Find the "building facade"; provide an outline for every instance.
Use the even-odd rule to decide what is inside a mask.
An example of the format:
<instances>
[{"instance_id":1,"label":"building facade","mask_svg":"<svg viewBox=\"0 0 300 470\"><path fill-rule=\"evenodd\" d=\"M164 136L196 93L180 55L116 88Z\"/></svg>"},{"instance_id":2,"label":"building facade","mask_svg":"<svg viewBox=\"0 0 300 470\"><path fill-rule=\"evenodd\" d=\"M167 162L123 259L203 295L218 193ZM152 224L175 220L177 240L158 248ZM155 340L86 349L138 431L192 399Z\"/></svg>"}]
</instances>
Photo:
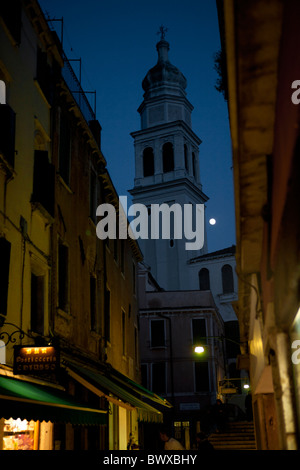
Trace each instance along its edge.
<instances>
[{"instance_id":1,"label":"building facade","mask_svg":"<svg viewBox=\"0 0 300 470\"><path fill-rule=\"evenodd\" d=\"M220 339L224 334L224 323L215 305L213 297L210 291L165 291L160 288L145 265L140 265L139 278L139 303L141 346L141 360L142 382L145 387L154 391L166 399L174 406L165 417L166 422L173 428L173 433L182 443L186 449L191 449L196 439L196 435L202 424L202 411L214 403L219 395L219 383L226 376L226 366L224 362L224 345ZM194 348L203 346L203 353L197 353Z\"/></svg>"},{"instance_id":2,"label":"building facade","mask_svg":"<svg viewBox=\"0 0 300 470\"><path fill-rule=\"evenodd\" d=\"M247 1L243 2L219 1L218 5L222 46L225 59L224 64L223 87L227 94L232 142L236 211L237 245L237 268L239 276L239 298L237 312L242 340L248 342L240 359L241 366L248 365L251 383L257 445L258 449L277 449L286 450L299 449L299 362L298 358L299 324L299 212L297 208L299 197L299 132L298 81L300 72L296 54L300 41L298 24L299 2L293 1L285 2Z\"/></svg>"},{"instance_id":3,"label":"building facade","mask_svg":"<svg viewBox=\"0 0 300 470\"><path fill-rule=\"evenodd\" d=\"M134 139L135 157L135 174L134 187L131 191L134 203L148 207L149 238L138 240L144 255L144 264L139 266L139 282L140 286L139 307L141 330L141 345L142 379L145 386L170 400L174 407L169 416L175 434L188 449L195 441L196 430L200 430L204 410L215 403L218 397L224 399L221 389L229 376L237 380L240 375L236 370L236 356L239 351L239 338L236 315L231 304L237 297L237 281L233 248L215 253L207 253L207 245L205 225L205 204L208 199L202 189L199 165L199 148L201 141L193 131L191 116L193 107L186 98L187 81L181 71L171 64L168 57L169 45L161 29L162 36L156 47L158 54L157 64L148 71L142 83L145 98L138 110L141 117L141 129L131 134ZM176 210L185 208L188 204L194 209L187 217L195 229L196 213L195 208L201 205L203 218L194 235L203 233L203 245L190 251L186 246L187 238L178 236L177 229L187 221L182 219L178 222ZM163 217L171 224L170 231L165 238L162 230L153 236L152 227L157 228L158 223L163 223ZM159 222L152 217L157 206L169 208L169 214L164 213ZM194 352L198 342L204 348L202 355ZM226 342L225 337L231 338L233 342Z\"/></svg>"},{"instance_id":4,"label":"building facade","mask_svg":"<svg viewBox=\"0 0 300 470\"><path fill-rule=\"evenodd\" d=\"M189 268L192 272L191 278L190 288L203 291L207 290L211 290L218 308L224 321L225 322L236 321L236 315L233 308L232 303L237 300L238 284L238 280L235 269L236 265L235 258L235 246L212 252L190 259L188 263Z\"/></svg>"},{"instance_id":5,"label":"building facade","mask_svg":"<svg viewBox=\"0 0 300 470\"><path fill-rule=\"evenodd\" d=\"M235 385L237 389L237 393L227 397L228 401L237 403L244 411L245 401L245 393L247 392L244 387L248 385L249 381L249 377L247 371L241 371L237 369L237 358L240 353L240 339L239 326L235 310L235 306L238 300L238 277L236 271L235 246L231 246L217 251L208 253L189 260L189 268L193 274L190 276L191 282L190 287L196 290L205 291L210 290L212 294L217 308L224 322L224 336L226 363L226 377L231 384Z\"/></svg>"},{"instance_id":6,"label":"building facade","mask_svg":"<svg viewBox=\"0 0 300 470\"><path fill-rule=\"evenodd\" d=\"M1 352L0 379L2 410L0 425L0 449L95 449L126 449L130 434L136 443L142 445L143 426L163 419L162 409L170 407L166 402L139 386L140 376L137 294L137 264L143 258L134 240L101 240L96 235L96 208L104 202L117 206L118 197L106 168L106 161L101 150L101 127L63 51L58 37L49 25L37 1L15 1L1 4L0 89L1 136L0 141L0 326Z\"/></svg>"}]
</instances>

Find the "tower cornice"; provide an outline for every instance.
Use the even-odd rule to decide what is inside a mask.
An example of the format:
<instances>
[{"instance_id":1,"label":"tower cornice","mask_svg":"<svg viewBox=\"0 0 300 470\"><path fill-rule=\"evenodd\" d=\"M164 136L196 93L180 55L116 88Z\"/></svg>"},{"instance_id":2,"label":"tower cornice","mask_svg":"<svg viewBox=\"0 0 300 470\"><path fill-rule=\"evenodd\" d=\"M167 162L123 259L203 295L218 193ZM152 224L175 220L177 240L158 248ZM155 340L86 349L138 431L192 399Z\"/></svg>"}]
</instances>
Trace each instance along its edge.
<instances>
[{"instance_id":1,"label":"tower cornice","mask_svg":"<svg viewBox=\"0 0 300 470\"><path fill-rule=\"evenodd\" d=\"M149 195L153 195L157 192L165 191L169 189L172 190L176 188L177 192L180 187L187 187L204 202L208 202L209 198L202 190L187 178L181 178L179 179L169 181L165 181L161 183L156 183L145 186L137 186L130 190L129 189L129 193L135 197L141 194L146 197L148 192Z\"/></svg>"},{"instance_id":2,"label":"tower cornice","mask_svg":"<svg viewBox=\"0 0 300 470\"><path fill-rule=\"evenodd\" d=\"M175 129L179 127L183 128L190 136L194 140L197 145L199 145L203 142L183 120L178 120L176 121L170 122L152 126L138 131L135 131L129 134L135 139L140 136L144 137L154 132L157 133L167 131L167 133L174 133Z\"/></svg>"},{"instance_id":3,"label":"tower cornice","mask_svg":"<svg viewBox=\"0 0 300 470\"><path fill-rule=\"evenodd\" d=\"M145 99L144 100L139 107L137 111L141 114L147 105L148 106L154 104L169 102L173 101L174 102L186 105L191 112L193 111L194 107L186 97L178 96L170 94L164 94L163 96L161 95Z\"/></svg>"}]
</instances>

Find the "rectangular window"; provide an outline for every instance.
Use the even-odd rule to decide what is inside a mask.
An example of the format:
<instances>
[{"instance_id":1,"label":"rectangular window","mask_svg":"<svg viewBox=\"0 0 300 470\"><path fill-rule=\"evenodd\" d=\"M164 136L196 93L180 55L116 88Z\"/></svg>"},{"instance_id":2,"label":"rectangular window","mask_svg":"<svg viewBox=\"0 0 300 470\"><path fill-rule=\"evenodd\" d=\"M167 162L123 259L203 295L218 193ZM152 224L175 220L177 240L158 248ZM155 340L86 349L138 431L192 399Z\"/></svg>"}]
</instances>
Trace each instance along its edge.
<instances>
[{"instance_id":1,"label":"rectangular window","mask_svg":"<svg viewBox=\"0 0 300 470\"><path fill-rule=\"evenodd\" d=\"M195 391L198 392L205 392L209 391L209 378L208 363L206 362L196 362L194 363L195 383Z\"/></svg>"},{"instance_id":2,"label":"rectangular window","mask_svg":"<svg viewBox=\"0 0 300 470\"><path fill-rule=\"evenodd\" d=\"M21 41L21 35L22 19L21 21L22 13L22 4L21 0L12 0L8 1L4 1L0 2L0 15L3 19L5 24L9 31L16 44L19 45Z\"/></svg>"},{"instance_id":3,"label":"rectangular window","mask_svg":"<svg viewBox=\"0 0 300 470\"><path fill-rule=\"evenodd\" d=\"M60 125L59 148L59 171L60 175L68 186L70 183L70 176L71 154L71 132L70 125L66 117L61 112L60 121Z\"/></svg>"},{"instance_id":4,"label":"rectangular window","mask_svg":"<svg viewBox=\"0 0 300 470\"><path fill-rule=\"evenodd\" d=\"M69 297L69 250L67 246L59 242L58 253L58 307L63 310L67 312L69 308L69 301L68 303Z\"/></svg>"},{"instance_id":5,"label":"rectangular window","mask_svg":"<svg viewBox=\"0 0 300 470\"><path fill-rule=\"evenodd\" d=\"M95 172L91 169L90 176L90 218L94 221L92 222L96 223L96 218L97 198L97 180Z\"/></svg>"},{"instance_id":6,"label":"rectangular window","mask_svg":"<svg viewBox=\"0 0 300 470\"><path fill-rule=\"evenodd\" d=\"M15 127L16 117L15 112L11 109L9 105L5 104L1 104L0 107L0 152L8 164L13 168L15 159Z\"/></svg>"},{"instance_id":7,"label":"rectangular window","mask_svg":"<svg viewBox=\"0 0 300 470\"><path fill-rule=\"evenodd\" d=\"M8 297L9 275L10 260L11 248L11 244L4 238L0 238L0 261L1 259L0 266L0 327L4 321L7 314L7 301Z\"/></svg>"},{"instance_id":8,"label":"rectangular window","mask_svg":"<svg viewBox=\"0 0 300 470\"><path fill-rule=\"evenodd\" d=\"M206 330L206 320L204 319L193 319L192 322L193 345L198 345L207 341L205 339L207 335Z\"/></svg>"},{"instance_id":9,"label":"rectangular window","mask_svg":"<svg viewBox=\"0 0 300 470\"><path fill-rule=\"evenodd\" d=\"M33 187L32 202L38 203L42 205L51 216L55 215L54 214L54 194L55 174L55 170L54 165L50 164L48 158L48 152L46 151L36 150L34 153L34 170Z\"/></svg>"},{"instance_id":10,"label":"rectangular window","mask_svg":"<svg viewBox=\"0 0 300 470\"><path fill-rule=\"evenodd\" d=\"M41 89L45 97L51 105L53 101L54 90L52 78L52 71L47 59L47 53L38 48L37 53L37 61L36 78Z\"/></svg>"},{"instance_id":11,"label":"rectangular window","mask_svg":"<svg viewBox=\"0 0 300 470\"><path fill-rule=\"evenodd\" d=\"M111 307L110 291L107 287L105 290L105 299L104 310L105 308L104 317L104 325L105 337L106 341L110 341L110 321L111 311L110 313Z\"/></svg>"},{"instance_id":12,"label":"rectangular window","mask_svg":"<svg viewBox=\"0 0 300 470\"><path fill-rule=\"evenodd\" d=\"M153 363L152 366L152 391L158 394L165 394L166 392L166 365L163 361L158 363Z\"/></svg>"},{"instance_id":13,"label":"rectangular window","mask_svg":"<svg viewBox=\"0 0 300 470\"><path fill-rule=\"evenodd\" d=\"M97 328L97 317L96 310L97 312L96 305L96 285L97 281L95 277L94 276L90 276L90 312L91 330L96 332Z\"/></svg>"},{"instance_id":14,"label":"rectangular window","mask_svg":"<svg viewBox=\"0 0 300 470\"><path fill-rule=\"evenodd\" d=\"M165 324L164 320L151 320L151 347L164 347L165 345Z\"/></svg>"},{"instance_id":15,"label":"rectangular window","mask_svg":"<svg viewBox=\"0 0 300 470\"><path fill-rule=\"evenodd\" d=\"M31 272L31 328L33 331L42 335L44 334L44 314L45 298L44 300L45 292L45 276L38 276Z\"/></svg>"}]
</instances>

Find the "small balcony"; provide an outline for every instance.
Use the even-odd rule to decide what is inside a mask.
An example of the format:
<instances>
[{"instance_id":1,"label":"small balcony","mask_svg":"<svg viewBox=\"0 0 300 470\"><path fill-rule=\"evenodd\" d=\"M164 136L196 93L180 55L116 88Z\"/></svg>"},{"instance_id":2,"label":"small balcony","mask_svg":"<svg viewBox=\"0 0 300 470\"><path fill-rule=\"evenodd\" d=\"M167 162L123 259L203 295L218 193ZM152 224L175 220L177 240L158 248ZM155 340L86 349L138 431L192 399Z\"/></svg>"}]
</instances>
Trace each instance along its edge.
<instances>
[{"instance_id":1,"label":"small balcony","mask_svg":"<svg viewBox=\"0 0 300 470\"><path fill-rule=\"evenodd\" d=\"M91 122L96 120L95 111L92 107L86 95L87 92L84 92L78 79L68 59L64 53L62 53L63 56L64 66L62 70L62 75L69 89L81 111L85 119L88 124ZM91 93L96 93L95 91Z\"/></svg>"}]
</instances>

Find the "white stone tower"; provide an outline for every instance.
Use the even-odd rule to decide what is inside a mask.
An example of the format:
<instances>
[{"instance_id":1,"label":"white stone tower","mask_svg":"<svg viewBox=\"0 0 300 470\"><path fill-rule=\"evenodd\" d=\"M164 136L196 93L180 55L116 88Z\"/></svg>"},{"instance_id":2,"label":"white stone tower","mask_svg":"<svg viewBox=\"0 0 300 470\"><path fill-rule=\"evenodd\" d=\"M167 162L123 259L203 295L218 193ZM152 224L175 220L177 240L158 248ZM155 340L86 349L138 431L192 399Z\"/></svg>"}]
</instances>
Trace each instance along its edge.
<instances>
[{"instance_id":1,"label":"white stone tower","mask_svg":"<svg viewBox=\"0 0 300 470\"><path fill-rule=\"evenodd\" d=\"M141 117L141 130L131 133L134 139L135 155L135 174L134 187L130 192L133 197L133 203L140 203L149 207L153 204L180 204L182 208L187 204L204 204L208 198L202 191L199 166L199 146L201 141L192 130L191 117L193 107L186 97L186 79L179 69L170 63L168 58L169 44L164 37L165 30L161 27L161 39L157 44L158 60L156 65L148 71L142 83L144 91L144 99L138 110ZM191 258L206 253L206 235L203 248L198 251L192 251L186 250L186 240L174 239L171 234L170 239L157 239L139 240L146 264L150 265L153 276L164 290L181 290L186 288L189 272L186 262Z\"/></svg>"}]
</instances>

